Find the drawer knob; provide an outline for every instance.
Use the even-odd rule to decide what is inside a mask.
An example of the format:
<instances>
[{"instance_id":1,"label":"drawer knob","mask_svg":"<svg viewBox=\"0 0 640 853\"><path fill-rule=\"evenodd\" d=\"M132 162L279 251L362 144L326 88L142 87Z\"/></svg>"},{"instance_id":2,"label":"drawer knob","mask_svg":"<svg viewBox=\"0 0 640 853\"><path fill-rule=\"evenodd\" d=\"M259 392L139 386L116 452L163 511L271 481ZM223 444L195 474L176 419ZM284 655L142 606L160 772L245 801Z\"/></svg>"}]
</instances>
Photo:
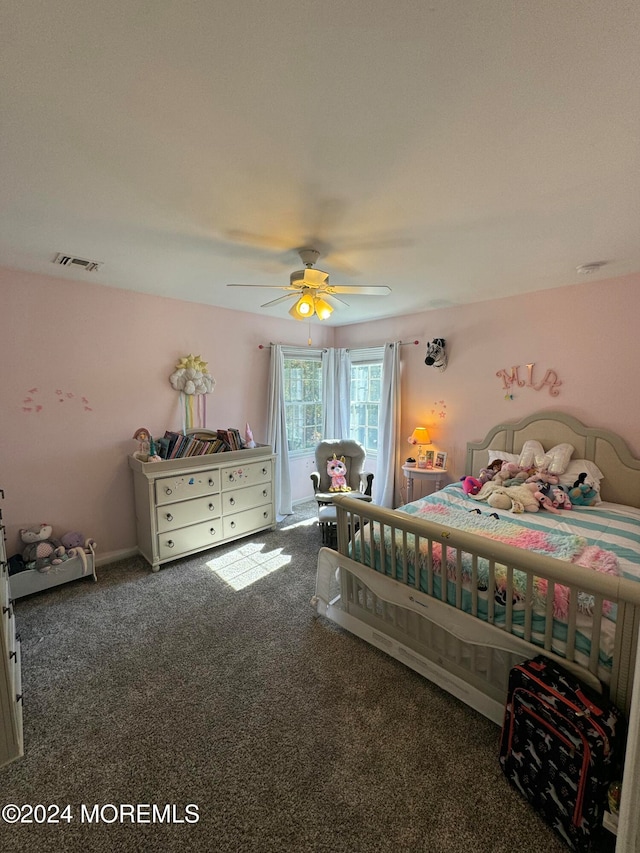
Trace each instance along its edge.
<instances>
[{"instance_id":1,"label":"drawer knob","mask_svg":"<svg viewBox=\"0 0 640 853\"><path fill-rule=\"evenodd\" d=\"M208 509L211 511L214 511L215 509L215 507L213 503L211 503L208 505Z\"/></svg>"},{"instance_id":2,"label":"drawer knob","mask_svg":"<svg viewBox=\"0 0 640 853\"><path fill-rule=\"evenodd\" d=\"M267 475L267 469L265 468L262 469L262 474L265 475Z\"/></svg>"},{"instance_id":3,"label":"drawer knob","mask_svg":"<svg viewBox=\"0 0 640 853\"><path fill-rule=\"evenodd\" d=\"M210 533L211 535L215 535L216 531L214 527L211 527L210 529Z\"/></svg>"},{"instance_id":4,"label":"drawer knob","mask_svg":"<svg viewBox=\"0 0 640 853\"><path fill-rule=\"evenodd\" d=\"M208 482L209 486L213 487L215 484L213 479L211 478L209 478Z\"/></svg>"},{"instance_id":5,"label":"drawer knob","mask_svg":"<svg viewBox=\"0 0 640 853\"><path fill-rule=\"evenodd\" d=\"M262 492L263 497L265 497L266 498L268 493L266 489Z\"/></svg>"},{"instance_id":6,"label":"drawer knob","mask_svg":"<svg viewBox=\"0 0 640 853\"><path fill-rule=\"evenodd\" d=\"M231 528L235 528L236 527L236 523L235 521L231 521L230 526Z\"/></svg>"},{"instance_id":7,"label":"drawer knob","mask_svg":"<svg viewBox=\"0 0 640 853\"><path fill-rule=\"evenodd\" d=\"M165 487L165 494L170 495L172 494L172 489L168 487Z\"/></svg>"},{"instance_id":8,"label":"drawer knob","mask_svg":"<svg viewBox=\"0 0 640 853\"><path fill-rule=\"evenodd\" d=\"M230 505L233 506L235 505L235 500L232 496L229 501Z\"/></svg>"},{"instance_id":9,"label":"drawer knob","mask_svg":"<svg viewBox=\"0 0 640 853\"><path fill-rule=\"evenodd\" d=\"M168 546L166 547L173 548L174 546L174 541L172 540L168 540L166 544Z\"/></svg>"},{"instance_id":10,"label":"drawer knob","mask_svg":"<svg viewBox=\"0 0 640 853\"><path fill-rule=\"evenodd\" d=\"M268 518L269 513L267 512L269 511L264 511L263 514L263 516L265 519Z\"/></svg>"},{"instance_id":11,"label":"drawer knob","mask_svg":"<svg viewBox=\"0 0 640 853\"><path fill-rule=\"evenodd\" d=\"M231 472L228 476L229 483L230 481L231 483L234 479L234 476Z\"/></svg>"},{"instance_id":12,"label":"drawer knob","mask_svg":"<svg viewBox=\"0 0 640 853\"><path fill-rule=\"evenodd\" d=\"M166 516L166 520L170 522L173 520L173 517L171 513L167 513Z\"/></svg>"}]
</instances>

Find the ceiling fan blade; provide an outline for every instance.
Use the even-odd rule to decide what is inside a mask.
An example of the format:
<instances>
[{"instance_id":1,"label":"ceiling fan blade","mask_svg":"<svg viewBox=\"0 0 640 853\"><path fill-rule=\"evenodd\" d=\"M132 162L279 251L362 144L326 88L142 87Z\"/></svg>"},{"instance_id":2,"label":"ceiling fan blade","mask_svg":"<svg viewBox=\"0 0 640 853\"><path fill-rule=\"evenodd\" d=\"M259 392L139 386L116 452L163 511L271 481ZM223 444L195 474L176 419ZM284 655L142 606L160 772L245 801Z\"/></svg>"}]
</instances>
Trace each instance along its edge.
<instances>
[{"instance_id":1,"label":"ceiling fan blade","mask_svg":"<svg viewBox=\"0 0 640 853\"><path fill-rule=\"evenodd\" d=\"M298 293L289 293L261 305L260 307L262 308L277 304L285 300L293 298L298 298Z\"/></svg>"},{"instance_id":2,"label":"ceiling fan blade","mask_svg":"<svg viewBox=\"0 0 640 853\"><path fill-rule=\"evenodd\" d=\"M335 293L357 295L374 295L383 296L391 293L391 289L387 286L338 286L329 285L325 292L333 295Z\"/></svg>"},{"instance_id":3,"label":"ceiling fan blade","mask_svg":"<svg viewBox=\"0 0 640 853\"><path fill-rule=\"evenodd\" d=\"M297 290L297 288L293 288L289 285L270 285L248 284L230 283L225 286L234 287L243 287L266 288L286 290Z\"/></svg>"},{"instance_id":4,"label":"ceiling fan blade","mask_svg":"<svg viewBox=\"0 0 640 853\"><path fill-rule=\"evenodd\" d=\"M339 302L347 307L350 307L349 303L339 297L333 293L331 293L327 291L323 291L321 295L322 297L329 296L330 298L335 300Z\"/></svg>"},{"instance_id":5,"label":"ceiling fan blade","mask_svg":"<svg viewBox=\"0 0 640 853\"><path fill-rule=\"evenodd\" d=\"M291 243L274 235L263 235L237 229L228 229L225 233L228 238L235 242L247 244L259 248L265 248L274 251L291 251Z\"/></svg>"}]
</instances>

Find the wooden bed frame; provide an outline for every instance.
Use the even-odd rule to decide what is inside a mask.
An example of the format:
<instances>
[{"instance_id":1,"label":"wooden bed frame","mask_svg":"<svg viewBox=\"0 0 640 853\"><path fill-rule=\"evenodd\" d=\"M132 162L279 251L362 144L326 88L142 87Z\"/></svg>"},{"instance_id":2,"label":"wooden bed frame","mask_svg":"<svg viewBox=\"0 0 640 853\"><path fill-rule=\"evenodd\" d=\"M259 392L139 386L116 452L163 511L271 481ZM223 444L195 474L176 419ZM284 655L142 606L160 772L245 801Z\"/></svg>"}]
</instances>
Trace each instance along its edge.
<instances>
[{"instance_id":1,"label":"wooden bed frame","mask_svg":"<svg viewBox=\"0 0 640 853\"><path fill-rule=\"evenodd\" d=\"M614 703L629 714L640 625L640 583L606 575L413 516L337 495L338 550L323 548L319 551L316 588L313 604L317 612L411 667L501 726L509 671L515 663L544 652L597 689L603 690L598 674L598 653L603 601L617 602L613 665L607 690ZM547 450L561 442L569 442L576 448L572 458L593 460L603 473L601 499L640 508L640 460L633 457L622 439L608 430L588 428L573 417L559 412L546 412L494 427L481 442L468 443L466 473L475 474L488 463L488 448L517 454L527 439L538 439ZM507 566L507 602L511 601L513 570L525 571L529 582L527 599L531 602L534 577L566 585L572 590L566 657L559 657L551 651L551 627L544 638L544 647L532 643L531 618L526 617L521 638L511 633L513 612L508 602L504 625L493 624L493 600L490 595L488 622L461 609L461 554L488 559L491 586L496 566ZM456 561L456 607L419 590L419 571L413 584L408 586L406 553L409 534L428 544L428 575L432 576L431 547L436 543ZM377 571L366 563L365 544L375 526L391 532L391 542L399 534L404 551L398 560L395 550L379 558L391 560L393 574L403 572L404 582ZM595 595L592 652L587 665L576 660L575 647L577 590ZM553 586L549 586L547 624L551 624ZM360 538L357 560L350 557L350 546ZM445 597L447 584L442 584L442 593Z\"/></svg>"}]
</instances>

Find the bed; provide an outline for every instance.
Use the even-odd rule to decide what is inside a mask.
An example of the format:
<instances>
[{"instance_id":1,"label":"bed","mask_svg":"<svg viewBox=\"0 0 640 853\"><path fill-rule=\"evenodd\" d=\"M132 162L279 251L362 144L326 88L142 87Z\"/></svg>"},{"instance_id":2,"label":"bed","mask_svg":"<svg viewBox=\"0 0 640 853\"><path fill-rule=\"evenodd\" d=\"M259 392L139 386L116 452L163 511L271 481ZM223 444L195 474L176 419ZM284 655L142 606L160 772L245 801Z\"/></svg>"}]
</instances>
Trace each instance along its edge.
<instances>
[{"instance_id":1,"label":"bed","mask_svg":"<svg viewBox=\"0 0 640 853\"><path fill-rule=\"evenodd\" d=\"M323 615L417 671L500 725L502 721L509 670L518 662L544 652L596 689L606 693L628 715L640 624L640 460L634 458L622 438L607 430L586 427L572 416L558 412L545 412L493 427L482 441L467 444L466 473L475 476L495 455L520 454L528 441L538 441L546 451L568 444L572 446L571 465L588 463L603 477L598 481L600 501L596 506L552 512L513 513L465 495L461 483L452 483L433 495L393 511L344 496L336 496L338 547L319 550L314 608Z\"/></svg>"}]
</instances>

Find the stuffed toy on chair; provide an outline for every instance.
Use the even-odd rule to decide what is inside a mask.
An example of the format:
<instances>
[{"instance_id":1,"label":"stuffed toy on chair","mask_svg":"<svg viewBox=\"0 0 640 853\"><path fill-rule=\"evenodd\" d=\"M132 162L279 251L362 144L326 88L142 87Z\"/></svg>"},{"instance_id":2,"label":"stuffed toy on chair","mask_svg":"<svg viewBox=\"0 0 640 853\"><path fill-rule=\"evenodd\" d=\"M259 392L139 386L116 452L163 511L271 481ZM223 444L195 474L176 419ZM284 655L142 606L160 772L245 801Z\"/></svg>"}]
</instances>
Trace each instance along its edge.
<instances>
[{"instance_id":1,"label":"stuffed toy on chair","mask_svg":"<svg viewBox=\"0 0 640 853\"><path fill-rule=\"evenodd\" d=\"M330 492L347 492L352 490L348 484L346 479L347 469L344 457L337 458L335 454L327 462L327 472L331 480Z\"/></svg>"}]
</instances>

